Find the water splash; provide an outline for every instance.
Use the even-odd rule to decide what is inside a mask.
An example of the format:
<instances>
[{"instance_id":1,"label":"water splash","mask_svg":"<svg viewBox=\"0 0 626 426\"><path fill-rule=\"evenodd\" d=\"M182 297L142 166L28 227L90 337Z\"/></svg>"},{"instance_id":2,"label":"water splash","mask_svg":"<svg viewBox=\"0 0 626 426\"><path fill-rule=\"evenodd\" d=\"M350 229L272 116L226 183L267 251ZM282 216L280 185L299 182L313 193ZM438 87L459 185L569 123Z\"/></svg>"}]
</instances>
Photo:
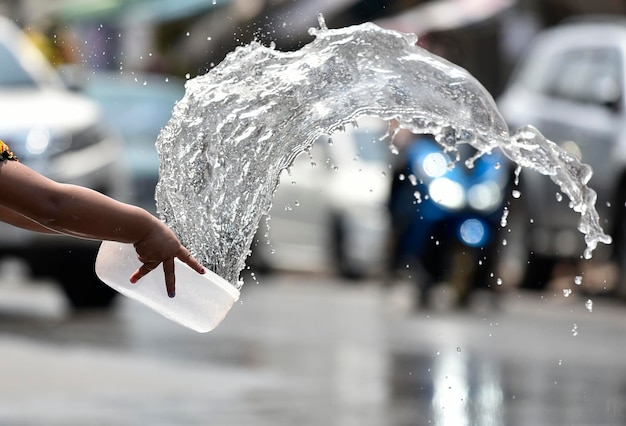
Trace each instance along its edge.
<instances>
[{"instance_id":1,"label":"water splash","mask_svg":"<svg viewBox=\"0 0 626 426\"><path fill-rule=\"evenodd\" d=\"M511 135L492 98L483 86L465 70L416 46L416 36L383 29L371 23L331 30L320 19L320 29L310 29L314 41L295 52L280 52L255 42L238 48L208 73L187 81L185 96L175 107L170 121L160 134L157 143L161 163L156 195L158 213L200 261L230 282L240 285L239 278L261 217L269 211L281 170L286 168L319 137L342 129L363 115L379 116L413 132L433 134L444 151L455 151L458 144L467 143L475 147L479 156L497 148L519 165L549 176L570 199L572 208L581 214L579 230L584 233L587 245L585 256L590 257L598 242L609 243L610 239L601 228L595 208L596 193L586 186L591 176L591 169L528 126Z\"/></svg>"}]
</instances>

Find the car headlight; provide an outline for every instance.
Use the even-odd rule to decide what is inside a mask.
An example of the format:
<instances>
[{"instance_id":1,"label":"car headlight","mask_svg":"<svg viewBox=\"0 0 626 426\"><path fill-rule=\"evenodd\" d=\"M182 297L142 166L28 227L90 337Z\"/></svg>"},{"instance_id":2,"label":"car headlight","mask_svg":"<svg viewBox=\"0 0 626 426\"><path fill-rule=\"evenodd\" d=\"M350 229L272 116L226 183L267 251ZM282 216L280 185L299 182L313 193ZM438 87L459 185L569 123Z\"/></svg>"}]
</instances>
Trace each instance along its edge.
<instances>
[{"instance_id":1,"label":"car headlight","mask_svg":"<svg viewBox=\"0 0 626 426\"><path fill-rule=\"evenodd\" d=\"M468 203L475 210L487 212L494 210L500 205L502 198L502 193L500 188L496 182L492 181L488 181L482 183L476 184L469 188L467 193Z\"/></svg>"},{"instance_id":2,"label":"car headlight","mask_svg":"<svg viewBox=\"0 0 626 426\"><path fill-rule=\"evenodd\" d=\"M464 242L468 245L474 247L478 247L484 244L488 240L489 234L489 229L480 220L471 218L464 221L461 225L459 229L459 235Z\"/></svg>"},{"instance_id":3,"label":"car headlight","mask_svg":"<svg viewBox=\"0 0 626 426\"><path fill-rule=\"evenodd\" d=\"M431 181L428 185L428 191L431 200L444 207L455 210L463 208L466 203L466 195L462 186L458 183L444 177L440 177Z\"/></svg>"},{"instance_id":4,"label":"car headlight","mask_svg":"<svg viewBox=\"0 0 626 426\"><path fill-rule=\"evenodd\" d=\"M109 136L106 130L101 125L93 125L88 127L77 130L71 133L62 132L52 133L46 150L44 151L51 157L61 154L81 150L97 144L108 138Z\"/></svg>"},{"instance_id":5,"label":"car headlight","mask_svg":"<svg viewBox=\"0 0 626 426\"><path fill-rule=\"evenodd\" d=\"M41 154L46 151L47 151L52 139L52 135L48 129L44 127L33 127L28 133L25 140L25 149L29 155L37 155Z\"/></svg>"},{"instance_id":6,"label":"car headlight","mask_svg":"<svg viewBox=\"0 0 626 426\"><path fill-rule=\"evenodd\" d=\"M446 174L449 170L449 165L450 161L448 157L441 152L431 152L423 158L421 166L423 173L427 176L431 178L438 178Z\"/></svg>"},{"instance_id":7,"label":"car headlight","mask_svg":"<svg viewBox=\"0 0 626 426\"><path fill-rule=\"evenodd\" d=\"M67 152L80 150L96 144L108 138L107 132L100 125L95 125L70 133L58 131L52 131L44 127L34 127L30 129L23 140L23 152L25 158L36 158L42 154L52 157Z\"/></svg>"}]
</instances>

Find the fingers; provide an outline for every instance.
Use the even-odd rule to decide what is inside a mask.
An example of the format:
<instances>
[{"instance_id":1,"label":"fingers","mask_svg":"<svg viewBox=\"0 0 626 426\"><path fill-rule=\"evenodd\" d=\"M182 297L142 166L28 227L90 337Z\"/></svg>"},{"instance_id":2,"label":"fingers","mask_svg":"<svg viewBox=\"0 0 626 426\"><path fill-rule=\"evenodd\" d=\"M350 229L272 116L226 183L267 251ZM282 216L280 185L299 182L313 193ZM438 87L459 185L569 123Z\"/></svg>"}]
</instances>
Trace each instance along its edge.
<instances>
[{"instance_id":1,"label":"fingers","mask_svg":"<svg viewBox=\"0 0 626 426\"><path fill-rule=\"evenodd\" d=\"M130 280L131 283L135 283L146 275L153 270L158 266L158 263L151 262L149 263L145 263L143 264L131 275Z\"/></svg>"},{"instance_id":2,"label":"fingers","mask_svg":"<svg viewBox=\"0 0 626 426\"><path fill-rule=\"evenodd\" d=\"M163 268L165 280L166 287L168 296L171 298L175 297L175 269L174 258L167 258L163 263Z\"/></svg>"},{"instance_id":3,"label":"fingers","mask_svg":"<svg viewBox=\"0 0 626 426\"><path fill-rule=\"evenodd\" d=\"M176 282L175 277L175 266L174 257L166 258L162 263L165 282L167 293L170 298L175 297L175 286ZM182 247L176 255L182 262L186 264L195 271L201 274L205 274L205 269L191 254L187 249ZM160 262L145 262L134 272L130 278L130 283L137 283L139 280L159 266Z\"/></svg>"},{"instance_id":4,"label":"fingers","mask_svg":"<svg viewBox=\"0 0 626 426\"><path fill-rule=\"evenodd\" d=\"M178 253L176 257L186 264L198 273L203 274L205 273L205 269L191 254L187 249L183 247Z\"/></svg>"}]
</instances>

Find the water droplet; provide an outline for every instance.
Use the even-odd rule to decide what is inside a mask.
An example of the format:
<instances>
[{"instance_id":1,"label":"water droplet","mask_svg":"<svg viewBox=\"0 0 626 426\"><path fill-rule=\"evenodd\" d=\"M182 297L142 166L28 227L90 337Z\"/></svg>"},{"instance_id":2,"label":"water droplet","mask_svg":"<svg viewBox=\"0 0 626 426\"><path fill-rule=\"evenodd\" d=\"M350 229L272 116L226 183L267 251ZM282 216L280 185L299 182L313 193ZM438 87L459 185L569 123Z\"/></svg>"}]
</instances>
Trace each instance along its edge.
<instances>
[{"instance_id":1,"label":"water droplet","mask_svg":"<svg viewBox=\"0 0 626 426\"><path fill-rule=\"evenodd\" d=\"M556 200L559 202L561 202L563 198L562 194L559 192L557 192L555 196L556 196Z\"/></svg>"},{"instance_id":2,"label":"water droplet","mask_svg":"<svg viewBox=\"0 0 626 426\"><path fill-rule=\"evenodd\" d=\"M500 222L501 227L506 227L508 220L509 211L507 207L504 207L502 216Z\"/></svg>"},{"instance_id":3,"label":"water droplet","mask_svg":"<svg viewBox=\"0 0 626 426\"><path fill-rule=\"evenodd\" d=\"M563 293L564 297L568 297L572 294L572 290L569 288L565 288L567 289L563 289Z\"/></svg>"},{"instance_id":4,"label":"water droplet","mask_svg":"<svg viewBox=\"0 0 626 426\"><path fill-rule=\"evenodd\" d=\"M574 283L577 285L581 285L583 280L582 276L578 275L574 277Z\"/></svg>"},{"instance_id":5,"label":"water droplet","mask_svg":"<svg viewBox=\"0 0 626 426\"><path fill-rule=\"evenodd\" d=\"M503 280L501 278L497 278L496 283L499 287L500 286L503 284Z\"/></svg>"},{"instance_id":6,"label":"water droplet","mask_svg":"<svg viewBox=\"0 0 626 426\"><path fill-rule=\"evenodd\" d=\"M512 194L513 198L518 199L521 197L521 192L518 190L512 190Z\"/></svg>"},{"instance_id":7,"label":"water droplet","mask_svg":"<svg viewBox=\"0 0 626 426\"><path fill-rule=\"evenodd\" d=\"M585 303L585 305L586 309L590 312L592 312L593 308L593 301L590 299L588 299Z\"/></svg>"},{"instance_id":8,"label":"water droplet","mask_svg":"<svg viewBox=\"0 0 626 426\"><path fill-rule=\"evenodd\" d=\"M578 328L577 324L574 323L571 331L573 336L576 337L578 334Z\"/></svg>"}]
</instances>

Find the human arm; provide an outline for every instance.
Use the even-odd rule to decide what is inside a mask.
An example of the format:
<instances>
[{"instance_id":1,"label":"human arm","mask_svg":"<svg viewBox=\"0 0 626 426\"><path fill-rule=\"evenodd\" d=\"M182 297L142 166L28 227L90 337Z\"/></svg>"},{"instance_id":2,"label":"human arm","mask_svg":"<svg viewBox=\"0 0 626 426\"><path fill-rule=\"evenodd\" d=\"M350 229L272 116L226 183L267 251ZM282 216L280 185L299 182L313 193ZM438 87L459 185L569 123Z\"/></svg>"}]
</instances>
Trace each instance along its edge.
<instances>
[{"instance_id":1,"label":"human arm","mask_svg":"<svg viewBox=\"0 0 626 426\"><path fill-rule=\"evenodd\" d=\"M0 193L0 218L14 224L30 229L70 235L83 238L133 243L142 265L131 277L131 281L135 282L162 263L168 294L173 296L175 289L174 258L178 257L182 261L201 274L205 270L181 244L173 232L153 215L138 207L122 203L90 189L79 186L59 183L45 177L24 165L14 161L0 161L0 181L2 189Z\"/></svg>"},{"instance_id":2,"label":"human arm","mask_svg":"<svg viewBox=\"0 0 626 426\"><path fill-rule=\"evenodd\" d=\"M14 211L4 207L0 204L0 221L10 224L14 226L32 231L43 233L52 234L60 234L60 233L51 229L47 228L32 220Z\"/></svg>"}]
</instances>

